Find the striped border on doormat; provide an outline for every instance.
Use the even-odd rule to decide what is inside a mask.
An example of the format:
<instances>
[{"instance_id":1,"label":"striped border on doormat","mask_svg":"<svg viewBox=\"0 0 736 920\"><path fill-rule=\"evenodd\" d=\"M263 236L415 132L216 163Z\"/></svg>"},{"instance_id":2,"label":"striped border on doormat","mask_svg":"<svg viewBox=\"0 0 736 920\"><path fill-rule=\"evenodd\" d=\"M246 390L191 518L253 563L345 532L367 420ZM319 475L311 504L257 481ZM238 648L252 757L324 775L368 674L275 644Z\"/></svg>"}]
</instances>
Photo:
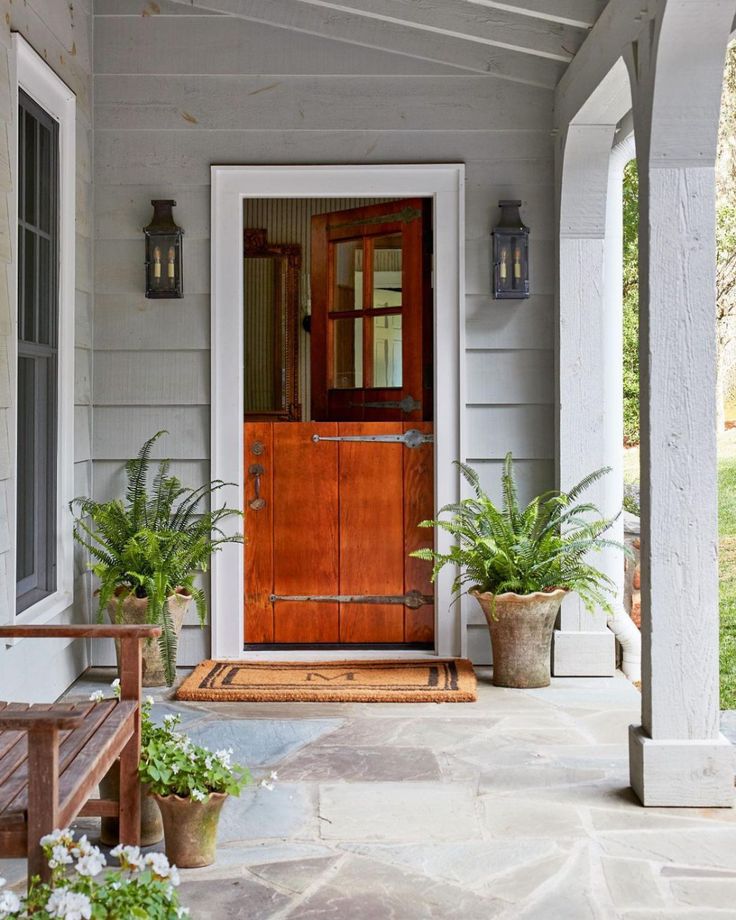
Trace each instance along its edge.
<instances>
[{"instance_id":1,"label":"striped border on doormat","mask_svg":"<svg viewBox=\"0 0 736 920\"><path fill-rule=\"evenodd\" d=\"M477 700L475 674L471 662L464 659L420 659L416 660L380 660L297 662L264 662L209 660L201 662L179 688L176 694L176 699L193 701L314 702L471 702Z\"/></svg>"}]
</instances>

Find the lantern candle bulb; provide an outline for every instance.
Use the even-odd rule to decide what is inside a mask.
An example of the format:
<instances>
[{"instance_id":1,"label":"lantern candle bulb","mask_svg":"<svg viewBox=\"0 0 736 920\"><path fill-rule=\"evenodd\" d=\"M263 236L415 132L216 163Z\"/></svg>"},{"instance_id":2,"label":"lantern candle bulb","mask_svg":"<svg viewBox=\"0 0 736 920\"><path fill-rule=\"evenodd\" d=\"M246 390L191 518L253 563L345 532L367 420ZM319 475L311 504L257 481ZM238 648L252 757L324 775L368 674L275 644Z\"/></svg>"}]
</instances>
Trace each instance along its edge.
<instances>
[{"instance_id":1,"label":"lantern candle bulb","mask_svg":"<svg viewBox=\"0 0 736 920\"><path fill-rule=\"evenodd\" d=\"M170 247L168 251L168 265L167 278L172 282L175 277L175 251L173 247Z\"/></svg>"},{"instance_id":2,"label":"lantern candle bulb","mask_svg":"<svg viewBox=\"0 0 736 920\"><path fill-rule=\"evenodd\" d=\"M159 247L155 247L153 251L154 270L153 275L156 281L160 280L161 276L161 252Z\"/></svg>"},{"instance_id":3,"label":"lantern candle bulb","mask_svg":"<svg viewBox=\"0 0 736 920\"><path fill-rule=\"evenodd\" d=\"M515 281L519 281L521 278L521 250L518 248L516 248L514 254L514 277Z\"/></svg>"},{"instance_id":4,"label":"lantern candle bulb","mask_svg":"<svg viewBox=\"0 0 736 920\"><path fill-rule=\"evenodd\" d=\"M502 249L500 254L499 275L501 280L504 281L507 279L507 249Z\"/></svg>"}]
</instances>

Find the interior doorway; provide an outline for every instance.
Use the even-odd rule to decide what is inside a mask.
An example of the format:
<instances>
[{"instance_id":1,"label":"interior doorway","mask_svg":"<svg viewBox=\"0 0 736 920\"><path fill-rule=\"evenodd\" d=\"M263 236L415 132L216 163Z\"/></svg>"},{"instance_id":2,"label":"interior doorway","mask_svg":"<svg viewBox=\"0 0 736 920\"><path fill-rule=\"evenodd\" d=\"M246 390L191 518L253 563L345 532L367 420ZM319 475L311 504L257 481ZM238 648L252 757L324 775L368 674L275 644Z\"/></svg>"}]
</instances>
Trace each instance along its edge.
<instances>
[{"instance_id":1,"label":"interior doorway","mask_svg":"<svg viewBox=\"0 0 736 920\"><path fill-rule=\"evenodd\" d=\"M435 607L429 564L409 557L411 550L433 544L433 532L417 525L434 513L434 357L432 263L432 201L428 198L392 199L279 199L246 199L243 203L243 408L245 552L243 631L245 650L317 648L433 650Z\"/></svg>"}]
</instances>

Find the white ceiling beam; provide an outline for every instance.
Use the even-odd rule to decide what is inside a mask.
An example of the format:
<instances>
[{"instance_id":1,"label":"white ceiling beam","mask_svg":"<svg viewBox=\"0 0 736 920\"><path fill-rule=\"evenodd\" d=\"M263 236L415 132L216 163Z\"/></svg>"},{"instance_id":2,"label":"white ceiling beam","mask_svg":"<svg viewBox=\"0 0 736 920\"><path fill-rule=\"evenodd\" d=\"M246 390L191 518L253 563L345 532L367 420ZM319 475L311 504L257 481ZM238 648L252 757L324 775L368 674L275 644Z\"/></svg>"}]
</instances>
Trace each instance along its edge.
<instances>
[{"instance_id":1,"label":"white ceiling beam","mask_svg":"<svg viewBox=\"0 0 736 920\"><path fill-rule=\"evenodd\" d=\"M523 55L505 48L489 46L364 17L354 13L316 7L291 0L174 0L181 5L203 9L296 32L305 33L352 44L453 66L464 72L485 74L517 82L551 88L556 85L565 66L563 62L530 55Z\"/></svg>"},{"instance_id":2,"label":"white ceiling beam","mask_svg":"<svg viewBox=\"0 0 736 920\"><path fill-rule=\"evenodd\" d=\"M512 12L525 16L546 20L578 28L591 28L606 5L607 0L463 0L463 2L479 6Z\"/></svg>"},{"instance_id":3,"label":"white ceiling beam","mask_svg":"<svg viewBox=\"0 0 736 920\"><path fill-rule=\"evenodd\" d=\"M460 0L425 0L421 3L407 3L403 0L294 0L299 3L344 13L354 13L365 18L454 38L565 62L569 61L582 43L588 32L557 22L524 16L498 8L470 4Z\"/></svg>"},{"instance_id":4,"label":"white ceiling beam","mask_svg":"<svg viewBox=\"0 0 736 920\"><path fill-rule=\"evenodd\" d=\"M555 108L555 125L562 130L576 118L595 91L613 69L626 50L655 16L662 0L610 0L598 20L560 80L556 89Z\"/></svg>"}]
</instances>

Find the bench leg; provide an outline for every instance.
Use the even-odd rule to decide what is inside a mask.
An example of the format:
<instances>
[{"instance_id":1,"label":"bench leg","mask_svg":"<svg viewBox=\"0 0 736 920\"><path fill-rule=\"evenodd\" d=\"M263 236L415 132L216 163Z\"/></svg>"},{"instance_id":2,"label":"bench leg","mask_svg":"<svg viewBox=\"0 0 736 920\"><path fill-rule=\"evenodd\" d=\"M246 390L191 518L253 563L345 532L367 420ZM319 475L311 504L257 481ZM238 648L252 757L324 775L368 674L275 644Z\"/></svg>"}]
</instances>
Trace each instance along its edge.
<instances>
[{"instance_id":1,"label":"bench leg","mask_svg":"<svg viewBox=\"0 0 736 920\"><path fill-rule=\"evenodd\" d=\"M120 760L119 842L127 845L139 845L140 837L141 788L138 771L140 752L140 736L136 733L129 741L121 753Z\"/></svg>"},{"instance_id":2,"label":"bench leg","mask_svg":"<svg viewBox=\"0 0 736 920\"><path fill-rule=\"evenodd\" d=\"M48 881L51 874L40 846L40 839L57 828L58 817L59 745L59 731L55 728L28 731L28 878L38 875L44 881Z\"/></svg>"}]
</instances>

